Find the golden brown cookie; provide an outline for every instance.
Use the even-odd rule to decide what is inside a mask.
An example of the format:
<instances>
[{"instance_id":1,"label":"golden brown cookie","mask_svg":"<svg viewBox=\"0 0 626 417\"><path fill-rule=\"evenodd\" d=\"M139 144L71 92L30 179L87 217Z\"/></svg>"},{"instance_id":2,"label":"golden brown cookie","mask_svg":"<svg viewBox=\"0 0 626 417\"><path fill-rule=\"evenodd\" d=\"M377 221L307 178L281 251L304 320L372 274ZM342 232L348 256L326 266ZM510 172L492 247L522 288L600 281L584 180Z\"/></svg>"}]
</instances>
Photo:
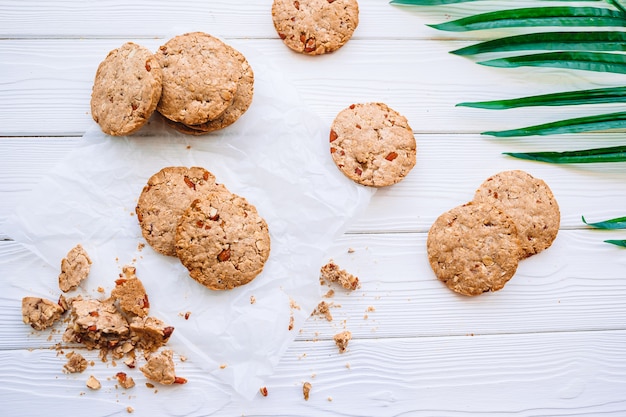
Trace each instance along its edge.
<instances>
[{"instance_id":1,"label":"golden brown cookie","mask_svg":"<svg viewBox=\"0 0 626 417\"><path fill-rule=\"evenodd\" d=\"M543 180L534 177L526 172L519 170L501 172L490 177L482 183L475 193L474 201L495 204L512 217L516 224L523 251L523 257L527 257L538 253L551 246L557 235L560 225L560 210L557 202L551 190Z\"/></svg>"},{"instance_id":2,"label":"golden brown cookie","mask_svg":"<svg viewBox=\"0 0 626 417\"><path fill-rule=\"evenodd\" d=\"M522 251L515 223L512 218L501 209L489 204L471 202L464 205L456 207L438 217L429 230L427 241L427 251L430 264L438 279L455 292L470 296L478 295L488 291L499 291L513 276L516 271Z\"/></svg>"},{"instance_id":3,"label":"golden brown cookie","mask_svg":"<svg viewBox=\"0 0 626 417\"><path fill-rule=\"evenodd\" d=\"M209 193L206 197L194 201L182 216L176 231L176 252L182 263L189 271L190 276L203 285L213 290L221 290L232 289L252 281L262 271L270 252L270 237L267 224L257 211L255 207L244 198L233 193L223 191Z\"/></svg>"},{"instance_id":4,"label":"golden brown cookie","mask_svg":"<svg viewBox=\"0 0 626 417\"><path fill-rule=\"evenodd\" d=\"M394 184L400 181L412 170L416 162L416 141L406 118L383 103L352 104L339 112L331 126L330 137L330 150L333 160L339 169L349 178L359 184L376 187L381 187Z\"/></svg>"},{"instance_id":5,"label":"golden brown cookie","mask_svg":"<svg viewBox=\"0 0 626 417\"><path fill-rule=\"evenodd\" d=\"M214 175L202 167L165 167L150 177L140 196L135 210L141 227L142 233L147 242L159 253L170 256L176 256L175 240L176 228L180 217L188 207L192 201L216 189L226 189L221 185L216 185Z\"/></svg>"},{"instance_id":6,"label":"golden brown cookie","mask_svg":"<svg viewBox=\"0 0 626 417\"><path fill-rule=\"evenodd\" d=\"M285 44L294 51L310 55L318 55L335 51L345 44L352 36L359 23L359 10L357 0L274 0L272 6L272 17L275 29Z\"/></svg>"},{"instance_id":7,"label":"golden brown cookie","mask_svg":"<svg viewBox=\"0 0 626 417\"><path fill-rule=\"evenodd\" d=\"M155 110L160 99L162 90L162 71L155 57L149 49L131 42L127 42L119 48L112 50L100 64L96 73L91 98L91 113L93 118L100 126L103 132L117 136L129 135L135 132L145 125Z\"/></svg>"},{"instance_id":8,"label":"golden brown cookie","mask_svg":"<svg viewBox=\"0 0 626 417\"><path fill-rule=\"evenodd\" d=\"M232 104L242 73L242 66L230 47L220 40L204 32L193 32L174 37L160 47L156 55L163 72L163 90L157 109L163 115L171 120L189 125L200 124L218 117Z\"/></svg>"}]
</instances>

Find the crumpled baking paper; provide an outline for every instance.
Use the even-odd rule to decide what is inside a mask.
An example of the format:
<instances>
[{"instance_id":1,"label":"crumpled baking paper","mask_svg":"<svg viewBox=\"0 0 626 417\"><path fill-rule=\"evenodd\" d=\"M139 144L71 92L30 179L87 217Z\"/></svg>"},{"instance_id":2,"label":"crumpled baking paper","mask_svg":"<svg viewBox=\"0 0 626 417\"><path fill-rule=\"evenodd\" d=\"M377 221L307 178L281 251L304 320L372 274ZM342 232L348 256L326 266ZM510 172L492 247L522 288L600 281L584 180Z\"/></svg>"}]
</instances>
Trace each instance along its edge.
<instances>
[{"instance_id":1,"label":"crumpled baking paper","mask_svg":"<svg viewBox=\"0 0 626 417\"><path fill-rule=\"evenodd\" d=\"M173 131L155 116L148 125L131 137L111 137L103 134L95 123L85 134L79 145L40 182L7 220L3 231L59 271L61 259L79 242L85 247L93 262L90 276L72 295L83 294L104 299L109 294L124 265L133 265L146 288L151 304L150 314L176 327L168 346L244 397L251 398L256 394L320 299L319 268L327 261L325 252L350 221L367 205L374 190L350 182L333 164L328 147L328 129L312 111L303 105L294 89L275 68L260 54L237 47L248 59L255 73L255 93L251 107L237 122L224 130L200 137L186 136ZM212 291L193 281L177 258L160 255L144 243L134 210L138 197L148 178L164 166L203 166L230 190L247 198L268 222L271 239L271 253L262 273L250 283L230 291ZM42 292L58 295L57 275L42 277L11 277L19 288L43 285ZM99 287L105 288L104 294L94 291Z\"/></svg>"}]
</instances>

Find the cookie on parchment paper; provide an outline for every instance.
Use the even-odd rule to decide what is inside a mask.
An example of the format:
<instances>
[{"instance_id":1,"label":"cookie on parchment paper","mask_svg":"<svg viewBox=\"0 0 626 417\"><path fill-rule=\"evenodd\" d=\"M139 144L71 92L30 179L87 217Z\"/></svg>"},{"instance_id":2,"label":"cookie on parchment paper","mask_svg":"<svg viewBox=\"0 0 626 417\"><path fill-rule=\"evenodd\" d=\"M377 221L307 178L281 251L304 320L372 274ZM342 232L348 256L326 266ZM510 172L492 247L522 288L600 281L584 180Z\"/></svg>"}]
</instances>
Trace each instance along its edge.
<instances>
[{"instance_id":1,"label":"cookie on parchment paper","mask_svg":"<svg viewBox=\"0 0 626 417\"><path fill-rule=\"evenodd\" d=\"M225 190L225 186L216 184L214 175L202 167L186 167L174 166L164 168L150 177L139 197L135 211L144 237L153 249L162 254L170 256L176 256L175 239L176 229L180 217L188 207L192 201L205 195L214 190Z\"/></svg>"},{"instance_id":2,"label":"cookie on parchment paper","mask_svg":"<svg viewBox=\"0 0 626 417\"><path fill-rule=\"evenodd\" d=\"M359 23L359 10L357 0L274 0L272 6L272 17L275 29L282 40L289 48L297 52L310 55L319 55L332 52L340 48L351 38Z\"/></svg>"},{"instance_id":3,"label":"cookie on parchment paper","mask_svg":"<svg viewBox=\"0 0 626 417\"><path fill-rule=\"evenodd\" d=\"M162 71L155 57L151 51L144 47L131 42L127 42L119 48L112 50L100 64L96 72L90 103L92 117L100 126L103 132L110 135L119 136L130 135L146 124L156 108L162 94Z\"/></svg>"},{"instance_id":4,"label":"cookie on parchment paper","mask_svg":"<svg viewBox=\"0 0 626 417\"><path fill-rule=\"evenodd\" d=\"M523 251L523 258L536 254L551 246L557 235L560 224L560 210L557 202L550 188L543 180L534 177L525 171L517 170L511 170L498 173L490 177L482 183L475 193L474 201L479 202L495 204L512 217L516 224L520 238Z\"/></svg>"},{"instance_id":5,"label":"cookie on parchment paper","mask_svg":"<svg viewBox=\"0 0 626 417\"><path fill-rule=\"evenodd\" d=\"M248 283L261 273L270 254L270 237L267 224L257 211L257 209L244 198L228 191L210 192L206 197L195 200L181 217L176 233L176 251L181 262L189 271L190 276L201 284L213 290L225 290L234 288Z\"/></svg>"},{"instance_id":6,"label":"cookie on parchment paper","mask_svg":"<svg viewBox=\"0 0 626 417\"><path fill-rule=\"evenodd\" d=\"M485 292L500 290L515 274L522 253L522 249L515 222L507 213L491 204L471 202L451 209L439 216L430 228L427 239L427 251L429 262L438 279L455 292L469 296L479 295Z\"/></svg>"},{"instance_id":7,"label":"cookie on parchment paper","mask_svg":"<svg viewBox=\"0 0 626 417\"><path fill-rule=\"evenodd\" d=\"M382 103L364 103L362 104L353 104L338 113L331 126L330 137L330 150L333 160L337 166L348 178L362 185L377 187L389 186L400 181L412 170L416 162L416 142L412 130L404 116Z\"/></svg>"},{"instance_id":8,"label":"cookie on parchment paper","mask_svg":"<svg viewBox=\"0 0 626 417\"><path fill-rule=\"evenodd\" d=\"M202 32L191 32L172 38L158 49L156 56L163 72L163 90L157 109L161 114L171 120L189 125L204 123L221 115L233 102L242 73L242 67L233 49L217 38Z\"/></svg>"}]
</instances>

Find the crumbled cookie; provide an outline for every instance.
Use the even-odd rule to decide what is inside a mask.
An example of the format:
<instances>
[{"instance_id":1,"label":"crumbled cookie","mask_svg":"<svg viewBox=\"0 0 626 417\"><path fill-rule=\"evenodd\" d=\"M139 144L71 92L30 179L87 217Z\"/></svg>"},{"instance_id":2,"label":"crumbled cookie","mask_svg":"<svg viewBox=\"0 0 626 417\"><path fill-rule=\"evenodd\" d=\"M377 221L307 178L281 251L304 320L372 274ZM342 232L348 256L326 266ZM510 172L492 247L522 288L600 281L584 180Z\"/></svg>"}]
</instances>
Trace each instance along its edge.
<instances>
[{"instance_id":1,"label":"crumbled cookie","mask_svg":"<svg viewBox=\"0 0 626 417\"><path fill-rule=\"evenodd\" d=\"M68 252L65 258L62 259L61 264L61 271L58 279L59 287L64 293L75 289L88 276L92 262L82 245L78 244Z\"/></svg>"},{"instance_id":2,"label":"crumbled cookie","mask_svg":"<svg viewBox=\"0 0 626 417\"><path fill-rule=\"evenodd\" d=\"M352 335L350 331L344 331L334 335L333 339L339 350L339 353L344 353L347 349L348 344L352 337Z\"/></svg>"},{"instance_id":3,"label":"crumbled cookie","mask_svg":"<svg viewBox=\"0 0 626 417\"><path fill-rule=\"evenodd\" d=\"M318 55L332 52L343 46L352 36L359 23L359 10L357 0L274 0L272 6L272 17L274 26L279 36L288 47L297 52L309 55Z\"/></svg>"},{"instance_id":4,"label":"crumbled cookie","mask_svg":"<svg viewBox=\"0 0 626 417\"><path fill-rule=\"evenodd\" d=\"M333 161L343 174L355 182L363 185L375 187L383 187L397 183L406 177L416 164L416 143L415 138L406 118L383 103L365 103L363 104L353 104L339 112L331 125L330 136L330 150Z\"/></svg>"},{"instance_id":5,"label":"crumbled cookie","mask_svg":"<svg viewBox=\"0 0 626 417\"><path fill-rule=\"evenodd\" d=\"M513 218L517 228L523 252L523 257L527 257L538 253L550 247L556 238L560 225L560 210L552 191L544 181L520 170L514 170L501 172L490 177L482 183L475 193L474 202L490 203L496 205Z\"/></svg>"},{"instance_id":6,"label":"crumbled cookie","mask_svg":"<svg viewBox=\"0 0 626 417\"><path fill-rule=\"evenodd\" d=\"M228 290L248 283L261 273L270 252L270 237L267 224L257 211L257 209L244 198L228 191L209 192L205 197L195 200L181 217L176 233L176 251L181 262L189 271L190 276L201 284L212 290Z\"/></svg>"},{"instance_id":7,"label":"crumbled cookie","mask_svg":"<svg viewBox=\"0 0 626 417\"><path fill-rule=\"evenodd\" d=\"M101 388L101 384L99 380L92 375L91 374L86 382L86 385L89 389L94 390L98 390Z\"/></svg>"},{"instance_id":8,"label":"crumbled cookie","mask_svg":"<svg viewBox=\"0 0 626 417\"><path fill-rule=\"evenodd\" d=\"M93 119L99 124L103 132L116 136L130 135L145 125L156 108L161 97L162 87L162 71L154 55L146 48L128 41L119 48L112 50L100 64L96 73L91 98L91 111Z\"/></svg>"},{"instance_id":9,"label":"crumbled cookie","mask_svg":"<svg viewBox=\"0 0 626 417\"><path fill-rule=\"evenodd\" d=\"M328 283L337 283L341 285L344 289L349 290L356 290L359 286L359 279L345 270L341 268L331 260L326 264L322 267L320 271L322 280Z\"/></svg>"},{"instance_id":10,"label":"crumbled cookie","mask_svg":"<svg viewBox=\"0 0 626 417\"><path fill-rule=\"evenodd\" d=\"M319 315L325 317L327 321L332 321L333 319L332 315L330 311L330 305L324 301L321 301L316 308L313 313L315 315Z\"/></svg>"},{"instance_id":11,"label":"crumbled cookie","mask_svg":"<svg viewBox=\"0 0 626 417\"><path fill-rule=\"evenodd\" d=\"M308 401L310 396L310 392L312 387L312 385L309 381L303 383L303 387L302 388L303 392L303 396L306 401Z\"/></svg>"},{"instance_id":12,"label":"crumbled cookie","mask_svg":"<svg viewBox=\"0 0 626 417\"><path fill-rule=\"evenodd\" d=\"M125 372L119 372L116 374L116 378L120 386L125 389L129 389L135 386L135 383L132 377L127 375Z\"/></svg>"},{"instance_id":13,"label":"crumbled cookie","mask_svg":"<svg viewBox=\"0 0 626 417\"><path fill-rule=\"evenodd\" d=\"M219 39L203 32L192 32L174 37L159 48L156 55L163 72L162 94L156 110L168 119L188 125L200 124L219 117L233 102L239 82L242 76L242 67L232 49Z\"/></svg>"},{"instance_id":14,"label":"crumbled cookie","mask_svg":"<svg viewBox=\"0 0 626 417\"><path fill-rule=\"evenodd\" d=\"M163 350L163 351L153 354L148 357L147 362L144 366L140 367L141 371L147 379L161 384L168 385L174 384L177 378L175 372L175 365L173 359L173 354L172 350Z\"/></svg>"},{"instance_id":15,"label":"crumbled cookie","mask_svg":"<svg viewBox=\"0 0 626 417\"><path fill-rule=\"evenodd\" d=\"M112 299L102 301L93 299L84 299L81 297L77 297L70 302L71 310L71 320L63 336L64 342L73 342L80 343L89 349L100 348L110 349L120 345L127 339L130 332L128 324L126 320L116 308Z\"/></svg>"},{"instance_id":16,"label":"crumbled cookie","mask_svg":"<svg viewBox=\"0 0 626 417\"><path fill-rule=\"evenodd\" d=\"M176 228L181 216L189 206L191 202L215 190L225 190L224 186L216 184L214 175L202 167L191 167L173 166L163 168L149 178L140 195L135 211L144 237L153 249L164 255L176 256L175 238Z\"/></svg>"},{"instance_id":17,"label":"crumbled cookie","mask_svg":"<svg viewBox=\"0 0 626 417\"><path fill-rule=\"evenodd\" d=\"M427 241L427 251L430 264L438 279L455 292L473 297L488 291L499 291L510 280L516 271L522 250L515 223L511 217L500 209L490 204L471 202L454 208L438 217L429 230Z\"/></svg>"},{"instance_id":18,"label":"crumbled cookie","mask_svg":"<svg viewBox=\"0 0 626 417\"><path fill-rule=\"evenodd\" d=\"M24 323L29 325L36 330L43 330L53 325L61 317L65 310L57 303L44 298L36 297L24 297L22 300L22 318Z\"/></svg>"},{"instance_id":19,"label":"crumbled cookie","mask_svg":"<svg viewBox=\"0 0 626 417\"><path fill-rule=\"evenodd\" d=\"M63 367L64 371L68 373L81 373L87 369L88 365L87 360L80 354L75 352L71 352L66 355L66 357L68 360L66 364Z\"/></svg>"},{"instance_id":20,"label":"crumbled cookie","mask_svg":"<svg viewBox=\"0 0 626 417\"><path fill-rule=\"evenodd\" d=\"M120 274L120 278L116 280L116 285L110 295L117 300L121 309L124 313L144 317L148 315L150 306L147 293L142 283L136 276L136 268L129 266L123 266L123 274Z\"/></svg>"},{"instance_id":21,"label":"crumbled cookie","mask_svg":"<svg viewBox=\"0 0 626 417\"><path fill-rule=\"evenodd\" d=\"M154 317L147 317L143 318L135 317L130 322L130 328L132 335L132 339L136 346L147 352L152 352L157 350L168 342L170 337L174 331L174 327L170 326L166 326L164 322Z\"/></svg>"}]
</instances>

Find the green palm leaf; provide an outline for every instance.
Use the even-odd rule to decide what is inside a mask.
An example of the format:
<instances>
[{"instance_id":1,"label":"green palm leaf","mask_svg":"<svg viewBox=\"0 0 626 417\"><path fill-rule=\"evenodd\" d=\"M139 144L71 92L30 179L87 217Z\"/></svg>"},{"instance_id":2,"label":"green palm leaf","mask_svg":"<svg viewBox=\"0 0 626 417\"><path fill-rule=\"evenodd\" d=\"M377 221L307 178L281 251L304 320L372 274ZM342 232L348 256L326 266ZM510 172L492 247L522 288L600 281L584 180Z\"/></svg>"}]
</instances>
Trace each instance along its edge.
<instances>
[{"instance_id":1,"label":"green palm leaf","mask_svg":"<svg viewBox=\"0 0 626 417\"><path fill-rule=\"evenodd\" d=\"M429 5L433 6L467 2L474 1L480 1L478 0L393 0L389 2L392 4L409 5Z\"/></svg>"},{"instance_id":2,"label":"green palm leaf","mask_svg":"<svg viewBox=\"0 0 626 417\"><path fill-rule=\"evenodd\" d=\"M594 228L609 230L620 229L626 229L626 217L621 217L594 223L588 223L583 215L581 220L587 225Z\"/></svg>"},{"instance_id":3,"label":"green palm leaf","mask_svg":"<svg viewBox=\"0 0 626 417\"><path fill-rule=\"evenodd\" d=\"M497 67L512 68L526 66L559 68L583 70L601 72L622 73L626 73L626 55L609 53L578 51L564 51L562 52L552 52L510 57L495 59L487 61L478 62L479 64L488 66Z\"/></svg>"},{"instance_id":4,"label":"green palm leaf","mask_svg":"<svg viewBox=\"0 0 626 417\"><path fill-rule=\"evenodd\" d=\"M626 240L606 240L603 242L608 243L622 247L626 247Z\"/></svg>"},{"instance_id":5,"label":"green palm leaf","mask_svg":"<svg viewBox=\"0 0 626 417\"><path fill-rule=\"evenodd\" d=\"M582 32L557 32L535 33L512 36L483 42L477 44L451 51L451 53L458 55L473 55L482 53L515 51L526 50L577 50L600 51L626 51L626 32L606 31L586 31Z\"/></svg>"},{"instance_id":6,"label":"green palm leaf","mask_svg":"<svg viewBox=\"0 0 626 417\"><path fill-rule=\"evenodd\" d=\"M558 27L562 26L575 27L621 27L626 26L626 18L622 12L605 8L591 7L558 7L535 7L489 12L470 16L444 23L429 25L435 29L449 31L469 31L501 28L524 27Z\"/></svg>"},{"instance_id":7,"label":"green palm leaf","mask_svg":"<svg viewBox=\"0 0 626 417\"><path fill-rule=\"evenodd\" d=\"M586 90L580 90L526 97L504 100L498 100L479 102L464 102L457 104L457 106L488 109L506 109L522 107L539 106L557 106L576 105L591 104L614 103L626 102L626 87L614 87Z\"/></svg>"},{"instance_id":8,"label":"green palm leaf","mask_svg":"<svg viewBox=\"0 0 626 417\"><path fill-rule=\"evenodd\" d=\"M506 152L503 154L521 159L545 162L556 164L570 164L593 163L620 162L626 162L626 146L611 147L572 151L558 152L543 152L521 153L514 153Z\"/></svg>"}]
</instances>

